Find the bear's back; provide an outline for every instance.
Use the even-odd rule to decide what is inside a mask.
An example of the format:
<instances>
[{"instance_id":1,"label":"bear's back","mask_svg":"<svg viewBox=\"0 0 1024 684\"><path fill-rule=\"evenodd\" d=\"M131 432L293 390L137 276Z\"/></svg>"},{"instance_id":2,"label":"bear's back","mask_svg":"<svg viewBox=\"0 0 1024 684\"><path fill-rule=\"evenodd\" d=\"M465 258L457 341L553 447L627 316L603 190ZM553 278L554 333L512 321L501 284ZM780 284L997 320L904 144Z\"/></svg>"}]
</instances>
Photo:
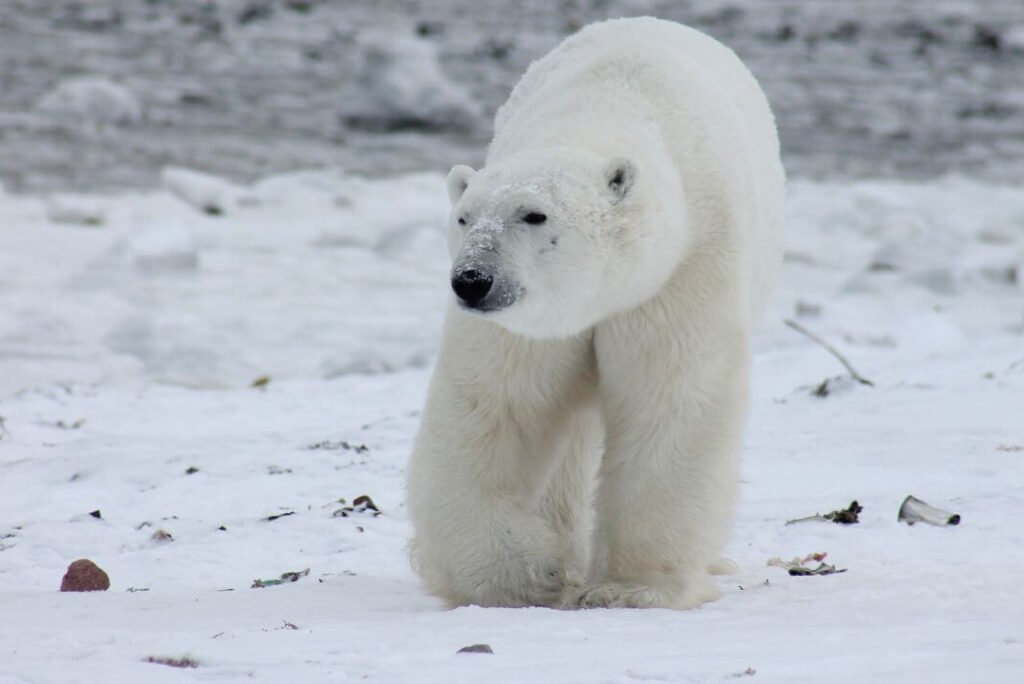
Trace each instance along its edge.
<instances>
[{"instance_id":1,"label":"bear's back","mask_svg":"<svg viewBox=\"0 0 1024 684\"><path fill-rule=\"evenodd\" d=\"M638 54L653 63L662 62L667 57L683 59L696 65L727 92L758 129L750 131L760 138L774 143L776 156L778 152L777 136L773 125L764 126L764 114L768 112L767 122L772 122L769 106L757 82L732 50L709 36L682 24L650 17L608 20L590 25L565 40L549 53L532 64L497 113L495 127L496 134L545 86L570 85L596 64L613 60L619 55L635 58Z\"/></svg>"},{"instance_id":2,"label":"bear's back","mask_svg":"<svg viewBox=\"0 0 1024 684\"><path fill-rule=\"evenodd\" d=\"M740 153L721 168L742 169L747 179L735 179L736 191L744 193L747 237L751 250L751 308L756 318L762 309L781 255L784 181L777 134L769 103L754 77L731 49L695 29L670 21L645 17L610 20L589 25L532 64L496 115L494 137L488 159L522 149L525 144L544 144L569 138L604 142L598 134L607 121L622 122L613 115L609 120L594 108L643 108L643 117L656 121L684 178L691 173L700 185L720 158L695 156L694 142L706 133L688 128L686 111L716 99L733 112L734 133L718 134ZM625 94L608 90L628 88L630 103L624 102ZM562 128L550 126L552 121L562 119ZM594 93L594 98L578 97L582 92ZM712 125L724 124L711 114ZM571 120L562 114L572 112Z\"/></svg>"}]
</instances>

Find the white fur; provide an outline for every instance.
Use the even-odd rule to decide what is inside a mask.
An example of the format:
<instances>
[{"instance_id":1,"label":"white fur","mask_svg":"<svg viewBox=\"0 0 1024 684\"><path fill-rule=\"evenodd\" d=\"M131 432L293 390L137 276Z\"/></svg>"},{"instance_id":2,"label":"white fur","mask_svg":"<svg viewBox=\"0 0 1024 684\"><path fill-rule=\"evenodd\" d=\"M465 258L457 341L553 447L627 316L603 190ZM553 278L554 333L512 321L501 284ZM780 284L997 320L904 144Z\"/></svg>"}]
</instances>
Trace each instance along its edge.
<instances>
[{"instance_id":1,"label":"white fur","mask_svg":"<svg viewBox=\"0 0 1024 684\"><path fill-rule=\"evenodd\" d=\"M780 256L783 176L774 124L767 101L751 75L729 49L691 28L646 18L609 21L587 27L532 65L497 116L495 135L483 170L455 167L449 177L453 274L470 267L494 275L494 310L470 311L453 301L446 318L443 342L410 466L408 496L415 531L414 560L428 589L453 605L691 607L716 596L707 574L726 541L735 501L748 390L749 337ZM527 225L529 211L548 216L543 225Z\"/></svg>"}]
</instances>

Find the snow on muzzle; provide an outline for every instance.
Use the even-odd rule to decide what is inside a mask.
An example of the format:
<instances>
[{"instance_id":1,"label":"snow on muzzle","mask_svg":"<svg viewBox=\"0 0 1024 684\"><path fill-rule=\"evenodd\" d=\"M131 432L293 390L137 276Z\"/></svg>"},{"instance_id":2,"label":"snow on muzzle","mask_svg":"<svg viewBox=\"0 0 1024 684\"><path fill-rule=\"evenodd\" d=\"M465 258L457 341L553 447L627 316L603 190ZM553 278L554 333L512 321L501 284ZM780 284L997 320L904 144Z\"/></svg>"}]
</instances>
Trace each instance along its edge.
<instances>
[{"instance_id":1,"label":"snow on muzzle","mask_svg":"<svg viewBox=\"0 0 1024 684\"><path fill-rule=\"evenodd\" d=\"M520 289L518 284L510 273L510 269L502 263L498 246L499 231L475 228L467 234L462 248L451 271L451 284L460 306L464 309L483 313L501 310L510 306L517 300Z\"/></svg>"}]
</instances>

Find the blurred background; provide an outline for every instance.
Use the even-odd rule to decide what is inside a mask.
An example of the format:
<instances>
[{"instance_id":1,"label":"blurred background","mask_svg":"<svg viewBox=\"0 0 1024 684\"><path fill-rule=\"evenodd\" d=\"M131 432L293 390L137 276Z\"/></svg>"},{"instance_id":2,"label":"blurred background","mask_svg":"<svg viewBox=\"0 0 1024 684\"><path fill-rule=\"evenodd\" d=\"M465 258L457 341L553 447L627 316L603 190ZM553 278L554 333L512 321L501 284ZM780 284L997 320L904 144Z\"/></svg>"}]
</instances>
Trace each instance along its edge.
<instances>
[{"instance_id":1,"label":"blurred background","mask_svg":"<svg viewBox=\"0 0 1024 684\"><path fill-rule=\"evenodd\" d=\"M732 46L760 79L777 113L787 166L792 176L820 178L902 177L926 178L951 172L1000 181L1024 181L1024 3L1020 0L529 0L505 3L470 0L4 0L0 5L0 179L9 190L106 189L155 186L162 166L188 166L243 181L294 169L330 167L377 176L413 170L445 170L455 162L480 163L495 111L528 64L583 24L611 16L651 14L692 24Z\"/></svg>"}]
</instances>

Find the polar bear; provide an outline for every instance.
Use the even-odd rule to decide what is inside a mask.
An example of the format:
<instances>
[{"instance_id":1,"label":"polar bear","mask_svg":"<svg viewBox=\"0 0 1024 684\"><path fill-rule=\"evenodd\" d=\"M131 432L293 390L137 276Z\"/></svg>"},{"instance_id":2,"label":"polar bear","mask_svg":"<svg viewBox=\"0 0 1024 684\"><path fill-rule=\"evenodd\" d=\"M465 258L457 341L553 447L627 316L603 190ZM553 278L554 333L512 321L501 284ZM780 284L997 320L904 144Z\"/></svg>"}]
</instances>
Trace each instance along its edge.
<instances>
[{"instance_id":1,"label":"polar bear","mask_svg":"<svg viewBox=\"0 0 1024 684\"><path fill-rule=\"evenodd\" d=\"M415 532L411 555L427 589L453 605L690 608L717 596L709 574L726 541L737 494L750 362L749 338L780 258L784 177L773 116L758 83L731 50L694 29L649 17L606 21L585 27L531 66L496 117L495 134L482 170L456 165L448 175L452 300L445 317L443 338L409 467L408 504Z\"/></svg>"}]
</instances>

